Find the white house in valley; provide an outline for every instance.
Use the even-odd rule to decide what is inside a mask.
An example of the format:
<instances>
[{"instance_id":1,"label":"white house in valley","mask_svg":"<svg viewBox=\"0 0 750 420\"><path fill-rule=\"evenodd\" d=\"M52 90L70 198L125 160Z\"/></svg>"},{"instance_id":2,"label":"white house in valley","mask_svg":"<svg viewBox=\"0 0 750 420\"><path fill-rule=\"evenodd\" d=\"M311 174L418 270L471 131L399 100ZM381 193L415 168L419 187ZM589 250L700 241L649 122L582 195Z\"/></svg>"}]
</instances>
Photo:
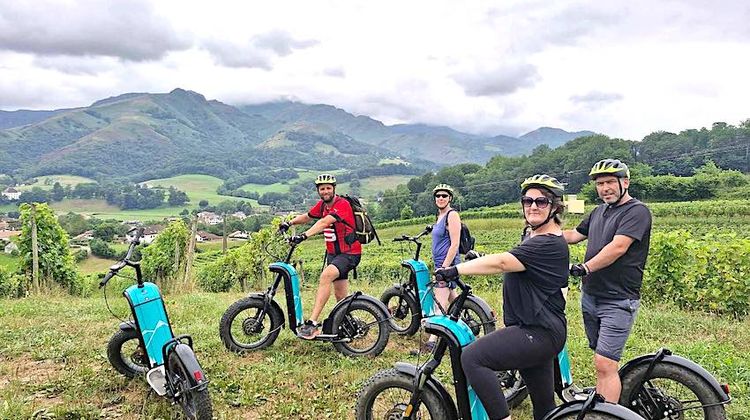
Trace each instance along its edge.
<instances>
[{"instance_id":1,"label":"white house in valley","mask_svg":"<svg viewBox=\"0 0 750 420\"><path fill-rule=\"evenodd\" d=\"M19 200L20 198L21 192L12 187L8 187L0 193L4 197L9 200Z\"/></svg>"}]
</instances>

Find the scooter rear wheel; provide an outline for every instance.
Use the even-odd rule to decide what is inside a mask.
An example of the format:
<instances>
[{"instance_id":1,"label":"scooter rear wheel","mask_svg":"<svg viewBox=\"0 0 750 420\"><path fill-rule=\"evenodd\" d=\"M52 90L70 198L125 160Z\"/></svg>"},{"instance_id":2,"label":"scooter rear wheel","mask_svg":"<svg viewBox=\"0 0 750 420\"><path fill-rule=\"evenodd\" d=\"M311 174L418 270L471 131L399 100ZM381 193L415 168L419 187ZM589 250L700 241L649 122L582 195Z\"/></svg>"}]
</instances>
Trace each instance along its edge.
<instances>
[{"instance_id":1,"label":"scooter rear wheel","mask_svg":"<svg viewBox=\"0 0 750 420\"><path fill-rule=\"evenodd\" d=\"M700 419L711 420L723 420L727 418L724 408L715 392L703 378L683 367L667 363L656 363L650 375L642 387L636 388L649 365L644 364L633 369L625 376L621 378L622 390L619 403L646 418L664 418L684 420ZM713 405L702 409L701 405ZM669 417L663 415L664 411L668 413Z\"/></svg>"},{"instance_id":2,"label":"scooter rear wheel","mask_svg":"<svg viewBox=\"0 0 750 420\"><path fill-rule=\"evenodd\" d=\"M141 345L140 335L136 329L128 329L126 330L118 330L112 337L108 343L107 350L108 359L113 367L119 372L127 377L132 378L140 375L144 375L149 369L148 357Z\"/></svg>"},{"instance_id":3,"label":"scooter rear wheel","mask_svg":"<svg viewBox=\"0 0 750 420\"><path fill-rule=\"evenodd\" d=\"M179 394L176 399L183 411L186 417L190 420L212 420L212 406L208 388L206 384L202 388L192 389L193 384L190 378L190 374L180 360L176 352L172 351L168 357L168 370L170 373L170 380L174 388Z\"/></svg>"},{"instance_id":4,"label":"scooter rear wheel","mask_svg":"<svg viewBox=\"0 0 750 420\"><path fill-rule=\"evenodd\" d=\"M270 346L277 338L283 325L283 315L275 306L271 305L264 309L265 305L262 299L254 297L248 297L239 300L230 306L223 315L220 322L219 331L221 339L227 349L237 353L243 353L248 351L261 349Z\"/></svg>"},{"instance_id":5,"label":"scooter rear wheel","mask_svg":"<svg viewBox=\"0 0 750 420\"><path fill-rule=\"evenodd\" d=\"M332 343L338 352L348 356L377 356L386 348L391 328L389 320L385 318L384 314L374 303L360 299L356 299L348 305L343 306L342 309L333 314L332 331L341 337L351 339L351 341Z\"/></svg>"}]
</instances>

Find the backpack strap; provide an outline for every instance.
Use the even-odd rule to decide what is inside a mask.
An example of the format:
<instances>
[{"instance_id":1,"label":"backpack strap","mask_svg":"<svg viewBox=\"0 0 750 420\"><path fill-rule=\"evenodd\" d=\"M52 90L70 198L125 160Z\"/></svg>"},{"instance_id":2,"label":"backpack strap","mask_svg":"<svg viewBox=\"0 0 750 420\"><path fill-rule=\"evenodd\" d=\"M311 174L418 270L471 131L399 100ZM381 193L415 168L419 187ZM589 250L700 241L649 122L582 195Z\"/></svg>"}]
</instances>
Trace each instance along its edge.
<instances>
[{"instance_id":1,"label":"backpack strap","mask_svg":"<svg viewBox=\"0 0 750 420\"><path fill-rule=\"evenodd\" d=\"M451 208L446 214L444 217L445 225L445 234L449 236L448 227L448 221L450 213L456 210Z\"/></svg>"}]
</instances>

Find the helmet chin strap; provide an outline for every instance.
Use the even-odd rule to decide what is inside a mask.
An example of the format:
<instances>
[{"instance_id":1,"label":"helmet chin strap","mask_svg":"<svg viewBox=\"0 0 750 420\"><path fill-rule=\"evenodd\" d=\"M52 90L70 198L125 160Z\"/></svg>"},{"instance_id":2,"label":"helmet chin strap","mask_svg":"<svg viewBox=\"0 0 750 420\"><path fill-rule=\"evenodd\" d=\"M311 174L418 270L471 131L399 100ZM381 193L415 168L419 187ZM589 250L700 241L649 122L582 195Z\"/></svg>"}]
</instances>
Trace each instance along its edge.
<instances>
[{"instance_id":1,"label":"helmet chin strap","mask_svg":"<svg viewBox=\"0 0 750 420\"><path fill-rule=\"evenodd\" d=\"M526 217L525 212L524 213L524 218L526 222L527 227L529 227L534 231L548 223L557 213L556 209L555 211L550 210L550 212L545 221L539 224L535 225L531 224ZM526 232L526 229L524 229L524 236Z\"/></svg>"},{"instance_id":2,"label":"helmet chin strap","mask_svg":"<svg viewBox=\"0 0 750 420\"><path fill-rule=\"evenodd\" d=\"M616 202L612 204L609 204L608 207L614 207L618 205L624 196L626 193L627 195L627 189L624 189L622 183L622 178L618 177L618 187L620 192L618 198Z\"/></svg>"}]
</instances>

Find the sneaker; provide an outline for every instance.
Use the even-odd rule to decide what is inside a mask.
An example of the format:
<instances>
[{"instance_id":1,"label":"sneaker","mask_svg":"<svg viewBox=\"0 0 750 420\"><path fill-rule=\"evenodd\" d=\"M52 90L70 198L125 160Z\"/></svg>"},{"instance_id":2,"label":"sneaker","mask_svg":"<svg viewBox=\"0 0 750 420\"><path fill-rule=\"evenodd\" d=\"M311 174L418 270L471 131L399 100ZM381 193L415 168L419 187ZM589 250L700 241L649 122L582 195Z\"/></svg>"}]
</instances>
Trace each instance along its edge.
<instances>
[{"instance_id":1,"label":"sneaker","mask_svg":"<svg viewBox=\"0 0 750 420\"><path fill-rule=\"evenodd\" d=\"M428 341L422 345L419 349L414 349L410 350L410 355L415 356L419 355L419 354L423 353L427 354L432 352L435 346L435 342L433 341Z\"/></svg>"},{"instance_id":2,"label":"sneaker","mask_svg":"<svg viewBox=\"0 0 750 420\"><path fill-rule=\"evenodd\" d=\"M313 339L321 333L321 324L315 322L311 320L307 320L303 325L298 328L297 333L298 337L309 340Z\"/></svg>"}]
</instances>

